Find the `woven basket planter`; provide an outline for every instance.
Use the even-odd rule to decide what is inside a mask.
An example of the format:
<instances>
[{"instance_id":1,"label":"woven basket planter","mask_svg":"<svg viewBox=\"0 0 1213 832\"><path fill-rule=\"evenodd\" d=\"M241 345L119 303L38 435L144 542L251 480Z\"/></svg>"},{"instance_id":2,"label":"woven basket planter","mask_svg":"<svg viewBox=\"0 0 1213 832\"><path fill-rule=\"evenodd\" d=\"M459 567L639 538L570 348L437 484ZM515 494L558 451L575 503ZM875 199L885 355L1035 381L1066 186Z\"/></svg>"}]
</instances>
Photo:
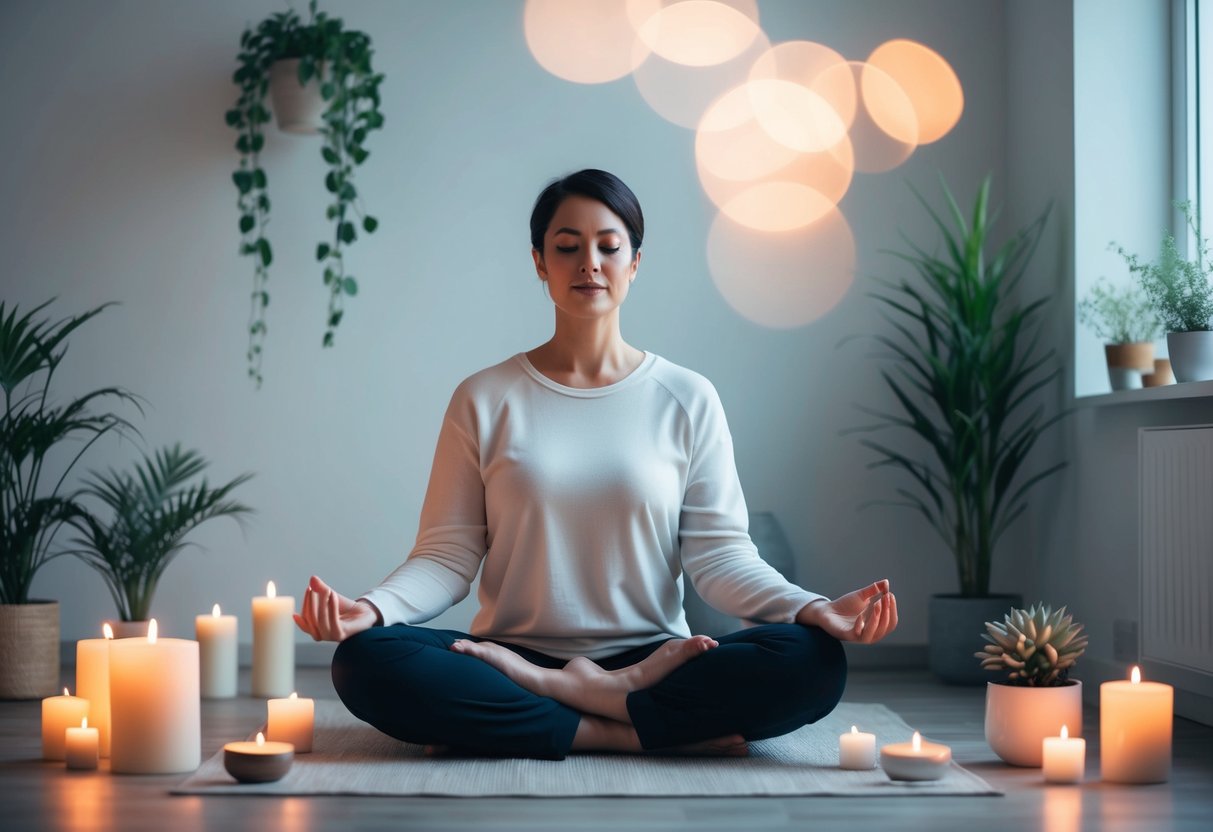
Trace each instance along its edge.
<instances>
[{"instance_id":1,"label":"woven basket planter","mask_svg":"<svg viewBox=\"0 0 1213 832\"><path fill-rule=\"evenodd\" d=\"M53 695L58 691L60 664L60 607L58 601L33 601L27 604L8 605L0 603L0 699L38 699Z\"/></svg>"}]
</instances>

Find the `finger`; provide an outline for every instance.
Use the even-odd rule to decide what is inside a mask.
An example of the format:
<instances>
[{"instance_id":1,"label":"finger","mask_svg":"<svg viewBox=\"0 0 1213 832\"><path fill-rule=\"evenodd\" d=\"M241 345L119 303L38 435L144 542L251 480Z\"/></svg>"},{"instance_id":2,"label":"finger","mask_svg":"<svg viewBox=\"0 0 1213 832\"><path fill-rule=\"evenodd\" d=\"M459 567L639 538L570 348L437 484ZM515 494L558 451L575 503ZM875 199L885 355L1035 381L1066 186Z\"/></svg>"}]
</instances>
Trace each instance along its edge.
<instances>
[{"instance_id":1,"label":"finger","mask_svg":"<svg viewBox=\"0 0 1213 832\"><path fill-rule=\"evenodd\" d=\"M879 627L883 605L883 596L875 601L869 611L868 621L864 628L863 639L864 643L871 643L876 640L879 631Z\"/></svg>"},{"instance_id":2,"label":"finger","mask_svg":"<svg viewBox=\"0 0 1213 832\"><path fill-rule=\"evenodd\" d=\"M328 614L333 624L334 633L337 640L343 640L346 634L346 629L341 619L340 608L340 594L333 592L329 594L328 609Z\"/></svg>"},{"instance_id":3,"label":"finger","mask_svg":"<svg viewBox=\"0 0 1213 832\"><path fill-rule=\"evenodd\" d=\"M328 585L316 575L312 575L309 581L309 588L316 592L320 592L322 593L328 589Z\"/></svg>"},{"instance_id":4,"label":"finger","mask_svg":"<svg viewBox=\"0 0 1213 832\"><path fill-rule=\"evenodd\" d=\"M871 634L871 641L874 642L881 640L888 633L889 613L890 606L887 595L883 595L880 604L881 608L877 614L876 624Z\"/></svg>"},{"instance_id":5,"label":"finger","mask_svg":"<svg viewBox=\"0 0 1213 832\"><path fill-rule=\"evenodd\" d=\"M324 594L321 600L319 611L322 623L322 627L328 638L332 640L339 640L339 628L333 610L333 599L331 589L328 593Z\"/></svg>"},{"instance_id":6,"label":"finger","mask_svg":"<svg viewBox=\"0 0 1213 832\"><path fill-rule=\"evenodd\" d=\"M320 638L324 639L326 635L323 626L323 620L320 611L320 597L319 593L315 591L310 591L308 598L308 616L315 628Z\"/></svg>"},{"instance_id":7,"label":"finger","mask_svg":"<svg viewBox=\"0 0 1213 832\"><path fill-rule=\"evenodd\" d=\"M299 628L315 640L318 640L317 636L310 624L299 614L294 614L293 618Z\"/></svg>"},{"instance_id":8,"label":"finger","mask_svg":"<svg viewBox=\"0 0 1213 832\"><path fill-rule=\"evenodd\" d=\"M891 593L889 594L890 614L890 621L889 632L892 632L898 625L898 614L896 600L895 596Z\"/></svg>"}]
</instances>

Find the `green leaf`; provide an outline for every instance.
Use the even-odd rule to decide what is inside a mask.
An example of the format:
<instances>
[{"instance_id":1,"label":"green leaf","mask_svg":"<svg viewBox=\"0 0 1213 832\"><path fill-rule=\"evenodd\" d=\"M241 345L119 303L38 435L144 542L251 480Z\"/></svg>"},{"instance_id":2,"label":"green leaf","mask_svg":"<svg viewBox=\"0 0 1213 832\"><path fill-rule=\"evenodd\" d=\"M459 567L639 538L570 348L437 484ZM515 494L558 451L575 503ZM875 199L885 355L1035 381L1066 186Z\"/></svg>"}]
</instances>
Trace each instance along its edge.
<instances>
[{"instance_id":1,"label":"green leaf","mask_svg":"<svg viewBox=\"0 0 1213 832\"><path fill-rule=\"evenodd\" d=\"M317 245L316 256L317 261L322 261L328 256L331 249L329 245L325 243L321 243Z\"/></svg>"},{"instance_id":2,"label":"green leaf","mask_svg":"<svg viewBox=\"0 0 1213 832\"><path fill-rule=\"evenodd\" d=\"M333 346L334 341L334 337L332 331L326 332L323 338L323 347L327 348Z\"/></svg>"},{"instance_id":3,"label":"green leaf","mask_svg":"<svg viewBox=\"0 0 1213 832\"><path fill-rule=\"evenodd\" d=\"M364 230L368 233L372 233L378 228L378 222L376 218L372 216L366 216L363 220L363 224Z\"/></svg>"},{"instance_id":4,"label":"green leaf","mask_svg":"<svg viewBox=\"0 0 1213 832\"><path fill-rule=\"evenodd\" d=\"M238 109L227 110L225 114L225 119L228 126L234 127L239 126L242 120L242 112Z\"/></svg>"},{"instance_id":5,"label":"green leaf","mask_svg":"<svg viewBox=\"0 0 1213 832\"><path fill-rule=\"evenodd\" d=\"M256 188L261 189L265 189L267 185L267 178L263 169L258 168L253 171L253 183Z\"/></svg>"},{"instance_id":6,"label":"green leaf","mask_svg":"<svg viewBox=\"0 0 1213 832\"><path fill-rule=\"evenodd\" d=\"M253 215L245 214L240 219L240 229L241 233L249 233L255 226L255 219Z\"/></svg>"},{"instance_id":7,"label":"green leaf","mask_svg":"<svg viewBox=\"0 0 1213 832\"><path fill-rule=\"evenodd\" d=\"M272 252L270 244L266 238L262 237L257 242L258 249L260 254L263 266L268 267L272 261Z\"/></svg>"},{"instance_id":8,"label":"green leaf","mask_svg":"<svg viewBox=\"0 0 1213 832\"><path fill-rule=\"evenodd\" d=\"M333 98L336 93L336 87L330 82L326 82L321 85L321 94L323 99L327 101Z\"/></svg>"},{"instance_id":9,"label":"green leaf","mask_svg":"<svg viewBox=\"0 0 1213 832\"><path fill-rule=\"evenodd\" d=\"M245 155L250 152L249 138L247 134L243 134L238 137L235 145L237 150Z\"/></svg>"},{"instance_id":10,"label":"green leaf","mask_svg":"<svg viewBox=\"0 0 1213 832\"><path fill-rule=\"evenodd\" d=\"M350 296L353 296L357 294L357 283L353 277L345 277L343 284L344 293Z\"/></svg>"},{"instance_id":11,"label":"green leaf","mask_svg":"<svg viewBox=\"0 0 1213 832\"><path fill-rule=\"evenodd\" d=\"M331 148L325 145L322 149L322 158L328 163L332 165L336 165L340 164L340 160L336 152Z\"/></svg>"},{"instance_id":12,"label":"green leaf","mask_svg":"<svg viewBox=\"0 0 1213 832\"><path fill-rule=\"evenodd\" d=\"M356 238L355 228L353 223L347 221L340 224L338 233L339 239L343 242L348 244L353 242Z\"/></svg>"},{"instance_id":13,"label":"green leaf","mask_svg":"<svg viewBox=\"0 0 1213 832\"><path fill-rule=\"evenodd\" d=\"M328 324L330 327L334 327L338 326L342 318L343 314L343 310L336 310L330 314Z\"/></svg>"},{"instance_id":14,"label":"green leaf","mask_svg":"<svg viewBox=\"0 0 1213 832\"><path fill-rule=\"evenodd\" d=\"M265 141L264 135L259 132L253 135L252 150L254 153L258 153L263 149Z\"/></svg>"},{"instance_id":15,"label":"green leaf","mask_svg":"<svg viewBox=\"0 0 1213 832\"><path fill-rule=\"evenodd\" d=\"M232 174L232 179L242 195L247 193L251 190L253 183L253 177L248 171L237 171Z\"/></svg>"},{"instance_id":16,"label":"green leaf","mask_svg":"<svg viewBox=\"0 0 1213 832\"><path fill-rule=\"evenodd\" d=\"M336 193L338 190L338 175L334 172L331 171L326 174L325 183L326 188L329 192Z\"/></svg>"},{"instance_id":17,"label":"green leaf","mask_svg":"<svg viewBox=\"0 0 1213 832\"><path fill-rule=\"evenodd\" d=\"M324 284L327 286L331 284L336 276L334 272L330 269L326 269L324 273Z\"/></svg>"},{"instance_id":18,"label":"green leaf","mask_svg":"<svg viewBox=\"0 0 1213 832\"><path fill-rule=\"evenodd\" d=\"M357 193L353 185L347 180L342 186L340 190L339 197L342 201L351 202L356 199Z\"/></svg>"}]
</instances>

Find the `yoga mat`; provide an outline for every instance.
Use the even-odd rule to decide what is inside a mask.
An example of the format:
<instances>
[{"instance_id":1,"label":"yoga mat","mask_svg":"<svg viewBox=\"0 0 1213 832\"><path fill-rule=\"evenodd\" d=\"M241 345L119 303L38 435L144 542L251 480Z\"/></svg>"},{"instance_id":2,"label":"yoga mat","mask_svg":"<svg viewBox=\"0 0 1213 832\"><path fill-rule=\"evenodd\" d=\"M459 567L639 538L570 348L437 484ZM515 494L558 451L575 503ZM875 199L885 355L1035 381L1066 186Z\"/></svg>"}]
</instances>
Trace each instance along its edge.
<instances>
[{"instance_id":1,"label":"yoga mat","mask_svg":"<svg viewBox=\"0 0 1213 832\"><path fill-rule=\"evenodd\" d=\"M984 780L953 762L943 780L920 783L894 783L878 768L871 771L844 771L838 768L838 737L853 724L877 736L877 745L908 741L913 730L891 710L880 704L842 703L825 719L781 737L751 743L749 757L687 757L644 754L572 754L562 761L515 759L423 756L423 747L394 740L352 716L338 700L317 700L314 752L296 756L291 771L280 781L263 784L239 784L223 769L223 751L206 760L197 771L173 790L172 794L322 795L341 794L409 796L520 797L627 796L637 797L815 795L866 796L1001 795Z\"/></svg>"}]
</instances>

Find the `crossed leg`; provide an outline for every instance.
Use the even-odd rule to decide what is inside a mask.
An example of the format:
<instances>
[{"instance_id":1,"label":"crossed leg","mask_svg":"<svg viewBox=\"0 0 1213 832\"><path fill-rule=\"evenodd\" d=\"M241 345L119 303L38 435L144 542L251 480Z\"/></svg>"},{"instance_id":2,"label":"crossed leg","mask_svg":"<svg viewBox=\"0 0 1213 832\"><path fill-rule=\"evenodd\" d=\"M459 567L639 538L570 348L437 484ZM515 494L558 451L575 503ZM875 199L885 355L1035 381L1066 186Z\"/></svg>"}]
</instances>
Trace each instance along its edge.
<instances>
[{"instance_id":1,"label":"crossed leg","mask_svg":"<svg viewBox=\"0 0 1213 832\"><path fill-rule=\"evenodd\" d=\"M642 748L627 709L627 694L652 687L682 665L716 646L717 641L699 634L688 639L673 639L663 644L649 656L633 665L610 672L583 656L572 659L561 669L544 668L531 663L511 650L491 642L455 641L450 650L478 658L499 670L518 685L537 695L549 697L579 712L582 717L572 744L574 750L601 750L638 751ZM740 735L730 735L675 749L684 753L739 756L747 753L746 740Z\"/></svg>"}]
</instances>

